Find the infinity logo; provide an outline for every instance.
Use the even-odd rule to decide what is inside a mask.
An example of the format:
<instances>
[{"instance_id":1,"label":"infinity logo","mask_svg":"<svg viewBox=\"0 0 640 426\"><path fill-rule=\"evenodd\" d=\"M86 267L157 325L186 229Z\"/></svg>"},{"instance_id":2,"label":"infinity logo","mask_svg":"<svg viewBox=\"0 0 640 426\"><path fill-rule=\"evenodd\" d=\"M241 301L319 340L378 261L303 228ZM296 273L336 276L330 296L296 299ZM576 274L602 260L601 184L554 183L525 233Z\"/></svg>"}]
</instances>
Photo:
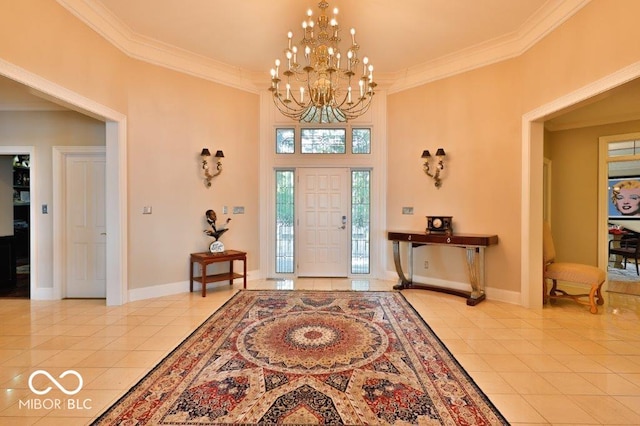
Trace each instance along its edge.
<instances>
[{"instance_id":1,"label":"infinity logo","mask_svg":"<svg viewBox=\"0 0 640 426\"><path fill-rule=\"evenodd\" d=\"M73 390L69 391L64 387L48 372L44 370L35 370L29 377L28 383L30 390L34 393L38 395L44 395L48 393L53 389L49 386L43 390L38 390L34 388L33 383L33 379L38 375L43 375L47 377L58 389L67 395L74 395L78 393L82 388L83 384L83 379L81 375L74 370L68 370L63 372L58 378L61 379L65 377L70 374L77 377L79 383L77 388Z\"/></svg>"}]
</instances>

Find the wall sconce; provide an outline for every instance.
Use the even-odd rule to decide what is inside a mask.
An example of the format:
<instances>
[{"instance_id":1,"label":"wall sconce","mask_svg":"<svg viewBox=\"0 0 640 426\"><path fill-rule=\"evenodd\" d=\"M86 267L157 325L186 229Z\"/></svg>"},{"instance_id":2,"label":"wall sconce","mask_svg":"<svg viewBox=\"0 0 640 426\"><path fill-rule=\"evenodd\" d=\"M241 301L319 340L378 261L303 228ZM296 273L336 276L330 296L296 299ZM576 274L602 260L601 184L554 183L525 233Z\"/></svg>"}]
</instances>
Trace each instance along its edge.
<instances>
[{"instance_id":1,"label":"wall sconce","mask_svg":"<svg viewBox=\"0 0 640 426\"><path fill-rule=\"evenodd\" d=\"M209 167L209 158L212 156L208 148L203 148L201 153L202 163L202 168L204 171L206 186L209 187L211 186L211 181L214 177L219 175L222 171L222 165L221 158L225 158L222 150L216 151L215 157L217 160L216 172L212 173L210 172Z\"/></svg>"},{"instance_id":2,"label":"wall sconce","mask_svg":"<svg viewBox=\"0 0 640 426\"><path fill-rule=\"evenodd\" d=\"M433 178L435 182L435 186L438 188L441 186L440 171L444 169L444 158L446 154L443 148L438 148L435 155L437 163L435 167L435 173L430 172L430 161L432 160L432 156L428 150L424 150L422 154L422 158L424 159L423 170L428 176Z\"/></svg>"}]
</instances>

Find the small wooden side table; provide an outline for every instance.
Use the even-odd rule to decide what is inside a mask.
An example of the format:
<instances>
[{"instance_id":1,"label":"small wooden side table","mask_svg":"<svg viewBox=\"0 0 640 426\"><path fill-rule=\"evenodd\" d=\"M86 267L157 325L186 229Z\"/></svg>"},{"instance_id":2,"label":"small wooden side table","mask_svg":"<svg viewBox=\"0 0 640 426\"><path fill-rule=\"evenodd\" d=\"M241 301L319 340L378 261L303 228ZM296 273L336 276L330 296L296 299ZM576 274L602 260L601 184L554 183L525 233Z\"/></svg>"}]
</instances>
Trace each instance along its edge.
<instances>
[{"instance_id":1,"label":"small wooden side table","mask_svg":"<svg viewBox=\"0 0 640 426\"><path fill-rule=\"evenodd\" d=\"M246 278L247 274L246 267L246 252L234 250L227 250L223 252L215 253L208 252L194 253L190 254L190 292L193 292L193 285L195 280L202 284L202 297L206 297L206 284L208 283L229 280L229 284L232 285L235 278L243 278L243 285L246 290ZM208 264L229 261L229 272L210 275L207 275L206 270ZM233 263L236 259L243 261L243 274L234 273ZM194 276L194 263L200 264L200 276Z\"/></svg>"}]
</instances>

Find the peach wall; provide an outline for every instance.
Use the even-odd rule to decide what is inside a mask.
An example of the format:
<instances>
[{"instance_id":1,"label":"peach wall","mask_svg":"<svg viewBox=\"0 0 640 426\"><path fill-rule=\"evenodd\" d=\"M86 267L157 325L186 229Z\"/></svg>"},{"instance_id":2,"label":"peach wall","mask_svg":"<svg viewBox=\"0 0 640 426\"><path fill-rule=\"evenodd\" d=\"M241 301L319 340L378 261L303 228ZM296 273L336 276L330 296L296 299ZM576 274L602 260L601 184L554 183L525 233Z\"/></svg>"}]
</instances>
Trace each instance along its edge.
<instances>
[{"instance_id":1,"label":"peach wall","mask_svg":"<svg viewBox=\"0 0 640 426\"><path fill-rule=\"evenodd\" d=\"M128 81L129 135L129 216L130 236L129 240L130 276L130 288L136 288L162 283L180 282L188 278L188 253L207 250L212 239L202 233L208 226L205 220L205 211L212 208L216 211L220 220L231 217L230 229L221 240L229 248L237 248L248 252L248 270L258 269L259 244L258 236L258 118L259 114L257 96L197 79L164 69L137 63L130 68ZM204 185L199 154L203 147L208 147L212 154L217 150L224 150L223 172L213 179L210 189ZM245 214L231 215L233 206L245 206ZM143 206L153 206L153 215L142 215ZM229 215L222 215L224 205L229 207Z\"/></svg>"},{"instance_id":2,"label":"peach wall","mask_svg":"<svg viewBox=\"0 0 640 426\"><path fill-rule=\"evenodd\" d=\"M203 213L211 207L221 212L223 206L244 206L245 215L232 215L231 229L223 239L225 245L248 251L248 270L258 267L258 147L259 101L258 96L138 61L129 58L53 1L25 0L17 2L4 2L0 16L0 58L127 116L128 224L128 273L129 289L186 282L189 276L188 261L190 252L207 250L211 240L202 233L206 226ZM223 149L225 153L224 172L214 180L212 189L204 187L201 174L199 153L204 146L212 150ZM39 274L45 288L52 279L49 272ZM142 206L152 206L152 215L142 215Z\"/></svg>"},{"instance_id":3,"label":"peach wall","mask_svg":"<svg viewBox=\"0 0 640 426\"><path fill-rule=\"evenodd\" d=\"M635 62L640 59L636 41L640 38L640 29L637 24L637 17L640 12L640 2L633 0L593 0L574 16L530 49L520 57L521 65L521 75L517 77L523 86L522 101L523 112L529 111Z\"/></svg>"},{"instance_id":4,"label":"peach wall","mask_svg":"<svg viewBox=\"0 0 640 426\"><path fill-rule=\"evenodd\" d=\"M520 86L514 76L519 72L514 60L502 63L440 81L390 96L388 100L388 154L389 158L387 212L389 229L425 229L425 215L453 215L455 232L466 233L499 234L500 244L487 250L487 283L496 288L515 289L519 286L519 206L520 164L514 160L520 156L520 129L516 124L520 119ZM454 260L440 262L427 274L431 277L455 281L465 281L463 252L449 256L440 256L436 247L416 251L416 265L422 265L422 255ZM433 154L439 146L447 152L446 167L441 188L436 188L432 180L423 173L421 155L423 149L429 149ZM413 206L415 214L411 216L402 216L401 206Z\"/></svg>"},{"instance_id":5,"label":"peach wall","mask_svg":"<svg viewBox=\"0 0 640 426\"><path fill-rule=\"evenodd\" d=\"M423 229L425 214L453 214L457 232L498 233L500 240L499 246L487 250L487 286L517 293L521 290L521 213L522 115L639 60L640 53L635 42L640 34L634 18L640 13L640 2L632 1L611 2L594 0L574 16L519 57L392 95L388 99L389 156L388 184L390 188L387 207L389 229L400 228ZM442 187L437 191L422 173L419 156L423 149L435 149L441 146L448 152L448 168ZM452 259L437 278L449 279L461 259ZM413 216L401 216L400 208L412 204L417 214ZM420 265L424 257L432 256L437 249L431 248L416 257L416 265ZM403 182L415 182L412 186L403 186ZM393 268L390 259L386 268ZM573 217L574 222L584 216ZM597 212L594 202L593 215Z\"/></svg>"},{"instance_id":6,"label":"peach wall","mask_svg":"<svg viewBox=\"0 0 640 426\"><path fill-rule=\"evenodd\" d=\"M258 96L143 63L128 58L54 2L32 0L4 1L0 22L0 57L128 116L129 282L132 289L186 280L188 252L204 248L209 241L201 234L203 209L243 205L247 214L234 216L231 230L225 237L225 243L249 250L249 269L258 266L258 124L260 116ZM632 0L594 1L520 57L388 96L388 169L387 228L424 228L424 214L451 214L458 232L498 233L501 243L487 251L487 284L492 288L516 293L520 291L520 229L522 114L639 60L637 42L640 30L634 20L640 13L640 2ZM208 190L203 187L198 172L198 153L203 146L226 151L225 170ZM449 154L442 188L436 189L421 170L421 151L443 147ZM457 279L458 268L445 262L441 279ZM401 216L402 206L414 206L415 216ZM140 208L151 204L154 214L142 216ZM394 266L388 261L385 269L392 271Z\"/></svg>"},{"instance_id":7,"label":"peach wall","mask_svg":"<svg viewBox=\"0 0 640 426\"><path fill-rule=\"evenodd\" d=\"M129 59L113 46L54 1L32 0L11 1L3 0L0 16L0 57L9 62L122 113L126 114L127 106L127 87L124 80Z\"/></svg>"}]
</instances>

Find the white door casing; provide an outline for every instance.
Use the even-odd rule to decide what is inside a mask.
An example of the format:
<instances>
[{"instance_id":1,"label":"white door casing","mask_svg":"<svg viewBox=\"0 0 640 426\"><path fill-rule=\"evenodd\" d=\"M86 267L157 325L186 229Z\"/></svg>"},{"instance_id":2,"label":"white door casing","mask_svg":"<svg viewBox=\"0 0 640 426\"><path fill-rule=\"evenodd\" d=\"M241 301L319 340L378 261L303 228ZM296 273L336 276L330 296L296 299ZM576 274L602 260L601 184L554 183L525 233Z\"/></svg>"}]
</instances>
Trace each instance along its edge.
<instances>
[{"instance_id":1,"label":"white door casing","mask_svg":"<svg viewBox=\"0 0 640 426\"><path fill-rule=\"evenodd\" d=\"M107 305L120 305L128 301L128 272L127 261L128 257L127 220L127 117L121 113L0 58L0 74L24 85L35 91L58 101L62 105L68 105L74 110L105 122L105 137L107 164L107 184L106 195L109 208L107 215L107 226L110 231L106 244L107 256ZM40 264L38 253L41 246L37 237L40 227L41 218L36 213L36 207L40 200L36 176L31 176L31 257L31 299L36 300L60 299L61 293L60 272L62 268L60 256L61 226L59 218L55 215L53 219L53 287L41 285L40 270L44 267ZM59 173L61 153L68 147L53 147L53 195L54 205L60 205ZM39 161L34 147L27 147L27 152L30 156L32 170L36 169L35 163ZM14 151L10 146L9 151Z\"/></svg>"},{"instance_id":2,"label":"white door casing","mask_svg":"<svg viewBox=\"0 0 640 426\"><path fill-rule=\"evenodd\" d=\"M63 297L72 298L106 298L106 218L105 191L106 187L105 174L106 162L104 148L95 152L74 153L65 156L64 175L64 210L65 222L65 260Z\"/></svg>"},{"instance_id":3,"label":"white door casing","mask_svg":"<svg viewBox=\"0 0 640 426\"><path fill-rule=\"evenodd\" d=\"M298 261L298 276L311 277L347 277L349 272L350 258L349 250L350 220L350 201L349 168L298 168L298 175Z\"/></svg>"}]
</instances>

